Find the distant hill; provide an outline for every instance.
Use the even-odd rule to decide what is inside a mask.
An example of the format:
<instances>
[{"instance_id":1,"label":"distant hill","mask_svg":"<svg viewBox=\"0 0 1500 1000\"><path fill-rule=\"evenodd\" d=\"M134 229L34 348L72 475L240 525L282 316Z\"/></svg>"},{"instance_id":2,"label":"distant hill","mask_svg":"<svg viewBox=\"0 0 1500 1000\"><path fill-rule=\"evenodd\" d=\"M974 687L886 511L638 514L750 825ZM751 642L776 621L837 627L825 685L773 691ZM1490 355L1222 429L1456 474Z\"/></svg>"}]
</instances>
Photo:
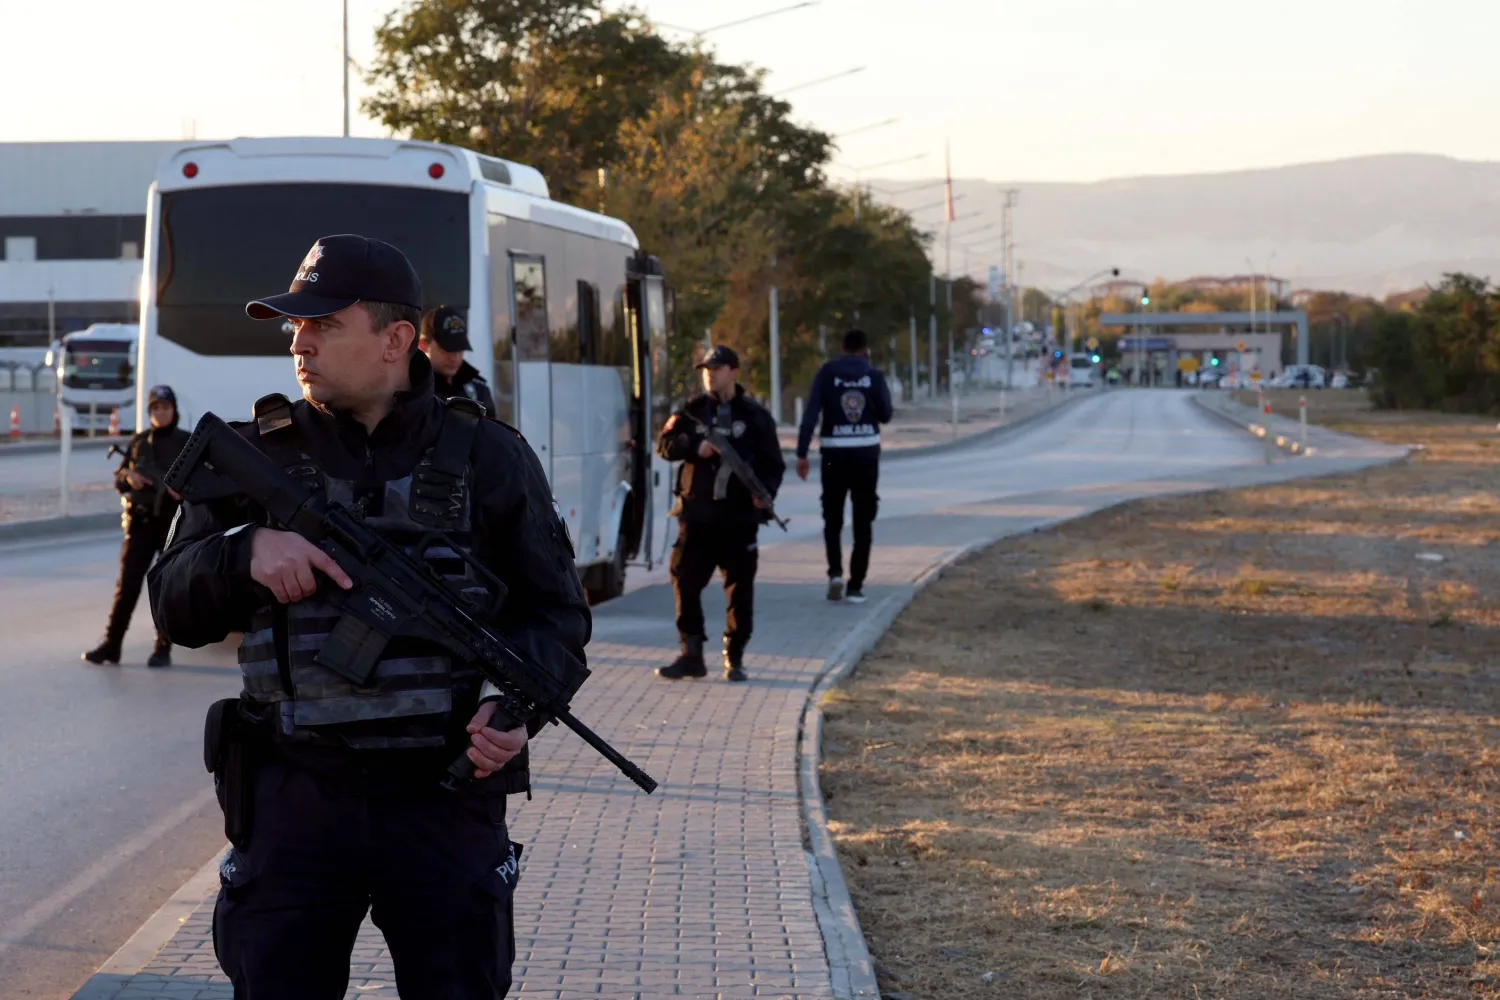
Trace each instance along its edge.
<instances>
[{"instance_id":1,"label":"distant hill","mask_svg":"<svg viewBox=\"0 0 1500 1000\"><path fill-rule=\"evenodd\" d=\"M998 224L983 237L997 235L1005 188L1021 191L1015 213L1017 250L1024 284L1060 290L1101 269L1118 266L1126 277L1149 279L1246 273L1248 255L1259 272L1269 271L1298 288L1336 289L1380 296L1437 281L1445 271L1464 271L1500 279L1500 163L1463 161L1434 155L1400 154L1215 174L1140 177L1088 183L994 182L955 178L957 232L983 218ZM904 195L876 195L900 207L928 206L942 197L938 189L930 188ZM970 256L970 272L982 279L990 263L1000 263L998 250ZM941 208L917 212L918 222L930 226L941 222ZM898 191L921 182L872 181L876 187ZM961 271L964 259L955 244L952 267ZM942 266L941 234L935 247Z\"/></svg>"}]
</instances>

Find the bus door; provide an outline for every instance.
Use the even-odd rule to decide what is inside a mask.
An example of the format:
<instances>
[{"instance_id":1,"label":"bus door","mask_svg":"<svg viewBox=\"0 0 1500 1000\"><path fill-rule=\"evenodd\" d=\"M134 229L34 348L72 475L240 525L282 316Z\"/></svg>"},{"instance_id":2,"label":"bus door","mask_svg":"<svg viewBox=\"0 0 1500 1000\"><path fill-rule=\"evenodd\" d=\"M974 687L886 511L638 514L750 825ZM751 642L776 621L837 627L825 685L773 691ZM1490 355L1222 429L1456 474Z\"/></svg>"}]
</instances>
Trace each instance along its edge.
<instances>
[{"instance_id":1,"label":"bus door","mask_svg":"<svg viewBox=\"0 0 1500 1000\"><path fill-rule=\"evenodd\" d=\"M655 562L665 563L676 536L670 519L677 471L670 463L655 458L655 437L674 408L668 354L669 336L664 278L658 264L657 273L643 278L643 313L650 363L651 435L648 445L650 452L647 462L652 466L649 490L652 500L648 508L649 524L646 542Z\"/></svg>"},{"instance_id":2,"label":"bus door","mask_svg":"<svg viewBox=\"0 0 1500 1000\"><path fill-rule=\"evenodd\" d=\"M552 480L552 383L550 367L550 342L544 259L540 257L523 254L511 254L512 341L514 345L515 387L514 413L518 429L534 450L550 484Z\"/></svg>"},{"instance_id":3,"label":"bus door","mask_svg":"<svg viewBox=\"0 0 1500 1000\"><path fill-rule=\"evenodd\" d=\"M655 455L655 442L672 408L668 370L666 366L668 335L664 288L660 263L648 254L637 254L629 260L625 301L627 328L631 344L633 379L630 419L631 460L630 464L631 516L622 527L622 546L636 563L651 568L658 562L664 562L673 540L668 520L676 469Z\"/></svg>"}]
</instances>

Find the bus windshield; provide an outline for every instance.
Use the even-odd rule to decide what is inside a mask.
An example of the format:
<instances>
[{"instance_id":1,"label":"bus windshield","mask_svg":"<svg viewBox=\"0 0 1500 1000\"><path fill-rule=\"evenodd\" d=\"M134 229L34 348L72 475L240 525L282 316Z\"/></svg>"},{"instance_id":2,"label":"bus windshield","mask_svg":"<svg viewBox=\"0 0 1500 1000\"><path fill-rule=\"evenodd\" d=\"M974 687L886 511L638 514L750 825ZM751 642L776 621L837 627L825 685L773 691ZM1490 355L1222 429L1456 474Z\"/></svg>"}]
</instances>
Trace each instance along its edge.
<instances>
[{"instance_id":1,"label":"bus windshield","mask_svg":"<svg viewBox=\"0 0 1500 1000\"><path fill-rule=\"evenodd\" d=\"M257 322L245 316L244 305L252 299L285 291L309 247L321 236L354 233L390 242L404 252L421 277L425 309L448 303L466 309L469 302L469 241L468 196L464 193L364 184L294 183L228 186L165 193L162 198L157 271L157 334L201 355L236 356L286 355L291 339L277 322Z\"/></svg>"},{"instance_id":2,"label":"bus windshield","mask_svg":"<svg viewBox=\"0 0 1500 1000\"><path fill-rule=\"evenodd\" d=\"M1070 360L1070 366L1074 369L1084 369L1092 367L1091 359L1087 356L1074 355Z\"/></svg>"},{"instance_id":3,"label":"bus windshield","mask_svg":"<svg viewBox=\"0 0 1500 1000\"><path fill-rule=\"evenodd\" d=\"M127 341L86 340L66 343L63 352L63 385L68 388L83 389L116 390L130 388L134 383L134 345Z\"/></svg>"}]
</instances>

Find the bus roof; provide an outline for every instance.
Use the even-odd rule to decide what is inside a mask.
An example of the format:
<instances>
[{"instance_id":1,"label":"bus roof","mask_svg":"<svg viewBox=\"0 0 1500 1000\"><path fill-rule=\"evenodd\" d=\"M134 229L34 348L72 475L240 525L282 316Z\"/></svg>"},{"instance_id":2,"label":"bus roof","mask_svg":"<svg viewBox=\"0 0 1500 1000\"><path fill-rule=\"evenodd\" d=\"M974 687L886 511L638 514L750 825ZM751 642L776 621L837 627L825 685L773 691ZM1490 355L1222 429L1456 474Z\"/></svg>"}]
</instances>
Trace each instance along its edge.
<instances>
[{"instance_id":1,"label":"bus roof","mask_svg":"<svg viewBox=\"0 0 1500 1000\"><path fill-rule=\"evenodd\" d=\"M131 340L136 339L139 333L139 324L95 323L83 330L64 334L61 340L66 343L78 340L86 340L95 339L116 341L124 339Z\"/></svg>"},{"instance_id":2,"label":"bus roof","mask_svg":"<svg viewBox=\"0 0 1500 1000\"><path fill-rule=\"evenodd\" d=\"M619 220L551 200L546 180L535 168L452 145L397 139L327 137L285 137L185 143L161 160L154 185L160 193L226 185L280 183L333 183L398 185L468 193L479 183L490 191L520 197L520 203L506 199L508 205L526 204L526 215L546 224L637 245L634 232Z\"/></svg>"}]
</instances>

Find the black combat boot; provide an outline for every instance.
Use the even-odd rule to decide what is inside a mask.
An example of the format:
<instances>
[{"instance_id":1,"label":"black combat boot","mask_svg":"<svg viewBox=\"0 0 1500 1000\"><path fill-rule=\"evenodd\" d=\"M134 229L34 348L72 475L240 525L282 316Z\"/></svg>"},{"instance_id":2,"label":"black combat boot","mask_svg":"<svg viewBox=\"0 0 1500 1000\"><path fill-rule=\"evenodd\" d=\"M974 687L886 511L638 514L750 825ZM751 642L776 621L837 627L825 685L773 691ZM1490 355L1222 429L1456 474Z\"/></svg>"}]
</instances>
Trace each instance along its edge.
<instances>
[{"instance_id":1,"label":"black combat boot","mask_svg":"<svg viewBox=\"0 0 1500 1000\"><path fill-rule=\"evenodd\" d=\"M171 666L171 644L162 636L158 635L153 651L148 659L147 666L151 668L162 668Z\"/></svg>"},{"instance_id":2,"label":"black combat boot","mask_svg":"<svg viewBox=\"0 0 1500 1000\"><path fill-rule=\"evenodd\" d=\"M732 682L742 682L747 681L748 677L743 667L743 646L735 644L727 636L724 641L723 662L725 680Z\"/></svg>"},{"instance_id":3,"label":"black combat boot","mask_svg":"<svg viewBox=\"0 0 1500 1000\"><path fill-rule=\"evenodd\" d=\"M669 666L657 668L656 673L662 678L674 680L686 678L701 678L706 676L706 666L703 656L703 639L699 637L685 636L681 638L682 651L678 658Z\"/></svg>"},{"instance_id":4,"label":"black combat boot","mask_svg":"<svg viewBox=\"0 0 1500 1000\"><path fill-rule=\"evenodd\" d=\"M82 654L82 659L90 663L98 665L107 664L118 665L121 653L120 642L106 636L97 647Z\"/></svg>"}]
</instances>

